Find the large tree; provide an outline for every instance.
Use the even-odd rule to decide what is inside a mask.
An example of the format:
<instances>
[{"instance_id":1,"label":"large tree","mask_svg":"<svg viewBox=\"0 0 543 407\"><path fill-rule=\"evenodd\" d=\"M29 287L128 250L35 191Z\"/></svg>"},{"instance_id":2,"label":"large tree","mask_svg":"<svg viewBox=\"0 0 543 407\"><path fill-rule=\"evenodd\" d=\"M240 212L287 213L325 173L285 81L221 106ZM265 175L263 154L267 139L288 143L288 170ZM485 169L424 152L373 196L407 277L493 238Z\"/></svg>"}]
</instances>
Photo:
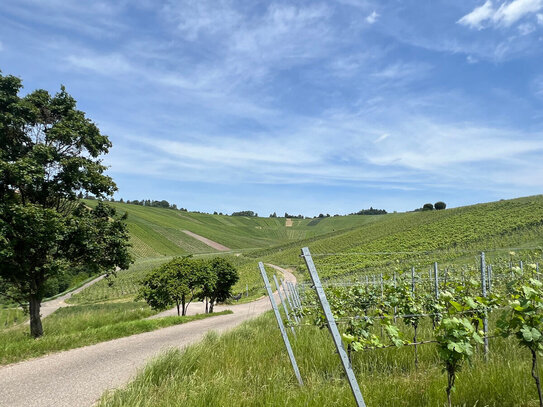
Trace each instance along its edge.
<instances>
[{"instance_id":1,"label":"large tree","mask_svg":"<svg viewBox=\"0 0 543 407\"><path fill-rule=\"evenodd\" d=\"M110 141L84 113L76 108L76 102L63 87L54 97L44 90L37 90L23 97L19 95L22 85L21 80L13 76L4 76L0 74L0 288L4 296L30 309L30 333L36 338L43 334L40 311L46 281L69 270L91 270L95 272L114 272L116 268L126 269L131 262L126 225L123 218L116 215L115 210L101 203L93 210L83 205L76 196L82 191L101 198L111 195L117 188L112 179L104 174L106 168L99 157L107 153L111 145Z\"/></svg>"}]
</instances>

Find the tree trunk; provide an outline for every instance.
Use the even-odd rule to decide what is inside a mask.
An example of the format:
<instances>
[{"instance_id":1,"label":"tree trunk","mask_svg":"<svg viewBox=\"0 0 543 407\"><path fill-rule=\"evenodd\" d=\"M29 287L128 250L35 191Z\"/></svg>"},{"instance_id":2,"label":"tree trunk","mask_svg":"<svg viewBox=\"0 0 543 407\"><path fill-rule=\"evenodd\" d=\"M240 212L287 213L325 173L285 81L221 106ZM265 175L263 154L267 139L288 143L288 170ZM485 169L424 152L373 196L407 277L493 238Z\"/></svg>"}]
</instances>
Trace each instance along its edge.
<instances>
[{"instance_id":1,"label":"tree trunk","mask_svg":"<svg viewBox=\"0 0 543 407\"><path fill-rule=\"evenodd\" d=\"M177 310L177 315L180 316L180 304L177 300L176 302Z\"/></svg>"},{"instance_id":2,"label":"tree trunk","mask_svg":"<svg viewBox=\"0 0 543 407\"><path fill-rule=\"evenodd\" d=\"M213 313L215 301L216 300L212 299L210 300L209 309L209 313Z\"/></svg>"},{"instance_id":3,"label":"tree trunk","mask_svg":"<svg viewBox=\"0 0 543 407\"><path fill-rule=\"evenodd\" d=\"M539 403L540 407L543 407L543 400L541 387L540 380L538 372L537 363L537 351L532 349L530 349L532 354L532 376L534 379L537 387L539 399Z\"/></svg>"},{"instance_id":4,"label":"tree trunk","mask_svg":"<svg viewBox=\"0 0 543 407\"><path fill-rule=\"evenodd\" d=\"M186 314L186 309L185 305L186 299L185 301L185 296L183 295L181 300L182 302L182 316L185 316Z\"/></svg>"},{"instance_id":5,"label":"tree trunk","mask_svg":"<svg viewBox=\"0 0 543 407\"><path fill-rule=\"evenodd\" d=\"M29 304L30 322L30 326L31 336L35 338L41 337L43 334L43 330L40 313L41 303L41 299L34 295L31 295Z\"/></svg>"},{"instance_id":6,"label":"tree trunk","mask_svg":"<svg viewBox=\"0 0 543 407\"><path fill-rule=\"evenodd\" d=\"M209 301L208 297L205 297L205 313L208 314L209 312Z\"/></svg>"}]
</instances>

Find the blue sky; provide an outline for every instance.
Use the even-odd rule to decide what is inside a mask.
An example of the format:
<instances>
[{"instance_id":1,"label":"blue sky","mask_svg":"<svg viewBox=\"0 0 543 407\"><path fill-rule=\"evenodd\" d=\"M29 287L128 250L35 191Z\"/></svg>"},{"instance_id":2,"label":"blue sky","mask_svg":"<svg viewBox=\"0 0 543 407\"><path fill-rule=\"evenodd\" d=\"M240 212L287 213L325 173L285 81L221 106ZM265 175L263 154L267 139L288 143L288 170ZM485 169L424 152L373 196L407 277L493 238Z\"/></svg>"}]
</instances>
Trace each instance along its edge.
<instances>
[{"instance_id":1,"label":"blue sky","mask_svg":"<svg viewBox=\"0 0 543 407\"><path fill-rule=\"evenodd\" d=\"M23 78L26 92L41 87L55 93L62 83L115 145L105 161L123 199L165 199L192 210L229 212L248 209L261 213L347 213L371 206L402 212L440 199L453 206L542 193L543 180L543 0L387 1L353 0L319 1L150 1L3 0L0 10L0 70Z\"/></svg>"}]
</instances>

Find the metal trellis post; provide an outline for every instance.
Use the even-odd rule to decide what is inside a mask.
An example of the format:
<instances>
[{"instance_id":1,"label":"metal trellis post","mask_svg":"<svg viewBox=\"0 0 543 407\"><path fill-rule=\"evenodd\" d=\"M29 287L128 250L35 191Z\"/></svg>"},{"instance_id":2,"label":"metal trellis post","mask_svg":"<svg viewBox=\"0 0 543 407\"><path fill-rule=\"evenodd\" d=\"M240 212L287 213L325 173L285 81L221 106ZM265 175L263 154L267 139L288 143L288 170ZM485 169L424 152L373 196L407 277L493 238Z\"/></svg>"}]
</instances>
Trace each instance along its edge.
<instances>
[{"instance_id":1,"label":"metal trellis post","mask_svg":"<svg viewBox=\"0 0 543 407\"><path fill-rule=\"evenodd\" d=\"M348 357L343 345L342 340L323 288L308 247L304 247L302 250L302 254L311 277L313 285L318 297L327 321L329 329L346 374L354 397L358 407L366 407L362 394Z\"/></svg>"},{"instance_id":2,"label":"metal trellis post","mask_svg":"<svg viewBox=\"0 0 543 407\"><path fill-rule=\"evenodd\" d=\"M486 283L486 274L485 253L481 251L481 282L482 296L486 298L487 294ZM485 310L483 321L484 343L484 351L485 359L488 355L489 346L488 335L488 324L487 311Z\"/></svg>"},{"instance_id":3,"label":"metal trellis post","mask_svg":"<svg viewBox=\"0 0 543 407\"><path fill-rule=\"evenodd\" d=\"M287 307L286 302L287 301L283 299L278 282L276 275L274 273L273 277L279 296L281 304L282 304L286 317L289 323L290 323L292 322L291 321ZM290 327L292 332L294 336L296 336L294 328L291 324Z\"/></svg>"},{"instance_id":4,"label":"metal trellis post","mask_svg":"<svg viewBox=\"0 0 543 407\"><path fill-rule=\"evenodd\" d=\"M273 310L283 338L287 351L289 357L295 374L297 379L300 386L303 386L303 383L298 366L291 347L289 339L283 324L282 319L276 304L270 284L263 264L262 262L259 262L259 267L270 301Z\"/></svg>"},{"instance_id":5,"label":"metal trellis post","mask_svg":"<svg viewBox=\"0 0 543 407\"><path fill-rule=\"evenodd\" d=\"M411 273L412 287L411 287L413 295L415 292L415 267L412 267L411 269Z\"/></svg>"},{"instance_id":6,"label":"metal trellis post","mask_svg":"<svg viewBox=\"0 0 543 407\"><path fill-rule=\"evenodd\" d=\"M285 280L281 279L281 283L283 291L283 292L292 311L293 316L296 323L299 323L299 319L294 309L294 307L289 296L288 290L286 288Z\"/></svg>"},{"instance_id":7,"label":"metal trellis post","mask_svg":"<svg viewBox=\"0 0 543 407\"><path fill-rule=\"evenodd\" d=\"M435 294L436 298L439 298L439 286L438 267L438 263L436 262L434 262L434 276L435 290Z\"/></svg>"}]
</instances>

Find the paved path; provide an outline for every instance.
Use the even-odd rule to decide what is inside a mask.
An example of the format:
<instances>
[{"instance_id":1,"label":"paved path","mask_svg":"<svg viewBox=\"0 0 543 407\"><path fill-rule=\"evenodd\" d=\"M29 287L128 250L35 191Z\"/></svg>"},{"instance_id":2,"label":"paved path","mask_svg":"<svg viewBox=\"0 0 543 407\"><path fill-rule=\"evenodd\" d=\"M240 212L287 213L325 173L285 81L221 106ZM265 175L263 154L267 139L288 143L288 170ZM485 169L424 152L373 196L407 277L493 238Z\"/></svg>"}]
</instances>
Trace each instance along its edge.
<instances>
[{"instance_id":1,"label":"paved path","mask_svg":"<svg viewBox=\"0 0 543 407\"><path fill-rule=\"evenodd\" d=\"M106 390L124 385L152 358L162 351L172 347L184 347L198 342L210 331L221 333L236 327L245 321L263 313L271 308L268 298L262 298L254 302L227 307L232 310L233 314L218 316L106 342L54 354L0 368L0 407L76 407L92 406ZM295 278L288 270L283 270L286 279L295 282Z\"/></svg>"},{"instance_id":2,"label":"paved path","mask_svg":"<svg viewBox=\"0 0 543 407\"><path fill-rule=\"evenodd\" d=\"M209 239L192 232L187 230L183 230L184 233L196 239L213 248L219 251L231 251L231 249L219 243L213 241Z\"/></svg>"},{"instance_id":3,"label":"paved path","mask_svg":"<svg viewBox=\"0 0 543 407\"><path fill-rule=\"evenodd\" d=\"M99 281L105 277L105 275L102 275L88 282L79 288L61 296L53 300L47 301L42 303L40 311L41 317L44 318L48 316L58 309L62 307L69 306L65 301L83 290Z\"/></svg>"}]
</instances>

